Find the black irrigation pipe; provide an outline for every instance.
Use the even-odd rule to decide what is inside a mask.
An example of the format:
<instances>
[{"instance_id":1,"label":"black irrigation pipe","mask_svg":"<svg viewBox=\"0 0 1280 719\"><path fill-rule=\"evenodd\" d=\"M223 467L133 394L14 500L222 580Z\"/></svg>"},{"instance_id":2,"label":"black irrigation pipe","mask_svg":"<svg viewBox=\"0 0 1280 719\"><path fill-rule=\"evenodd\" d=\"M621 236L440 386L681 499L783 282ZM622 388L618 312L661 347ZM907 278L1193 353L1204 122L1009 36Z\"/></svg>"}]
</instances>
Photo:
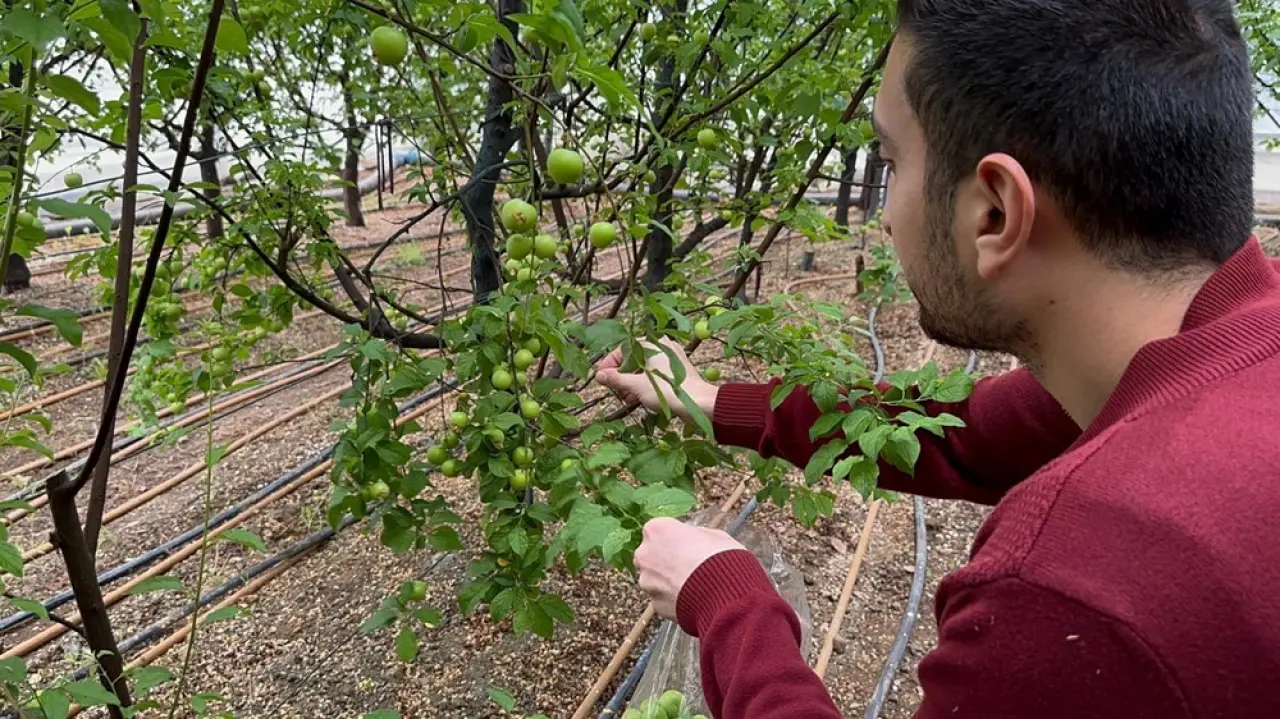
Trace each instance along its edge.
<instances>
[{"instance_id":1,"label":"black irrigation pipe","mask_svg":"<svg viewBox=\"0 0 1280 719\"><path fill-rule=\"evenodd\" d=\"M878 719L891 690L893 680L899 669L916 622L920 613L920 604L923 596L929 552L926 518L926 506L922 497L914 496L913 501L915 524L915 564L907 604L893 643L884 663L878 680L864 714L864 719ZM978 366L979 358L976 352L970 351L965 368L966 373L972 374Z\"/></svg>"},{"instance_id":2,"label":"black irrigation pipe","mask_svg":"<svg viewBox=\"0 0 1280 719\"><path fill-rule=\"evenodd\" d=\"M172 612L161 619L122 641L118 647L121 654L147 646L164 636L175 625L186 617L240 589L257 577L287 561L329 540L357 521L354 515L346 515L337 528L326 527L291 545L279 553L243 571L225 583L203 594L198 600ZM76 671L71 677L72 681L84 680L88 675L89 668L85 667Z\"/></svg>"},{"instance_id":3,"label":"black irrigation pipe","mask_svg":"<svg viewBox=\"0 0 1280 719\"><path fill-rule=\"evenodd\" d=\"M154 431L142 435L122 437L114 442L110 451L113 454L140 442L151 438L153 434L164 430L195 415L205 415L208 411L207 406L196 406L182 414L171 416L155 426ZM271 379L261 383L255 382L223 398L222 402L228 402L247 393L259 390L262 385L276 382L298 375L323 364L324 360L314 360L302 363ZM216 411L211 419L215 422L237 413L285 390L292 388L293 384L284 384L271 390L252 400L230 408L224 408ZM5 498L1 501L28 501L35 496L43 493L44 480L43 479ZM85 460L81 458L73 461L64 468L69 471L80 467ZM132 457L162 445L154 443Z\"/></svg>"},{"instance_id":4,"label":"black irrigation pipe","mask_svg":"<svg viewBox=\"0 0 1280 719\"><path fill-rule=\"evenodd\" d=\"M332 455L336 447L336 443L315 454L250 495L211 518L209 522L209 531L213 530L239 515L246 509L318 466ZM100 574L98 578L99 585L103 586L134 573L169 556L185 545L203 536L205 528L202 522L185 532L141 555ZM400 412L411 411L422 404L445 393L449 388L441 386L427 392L401 406ZM0 632L5 632L31 620L35 615L24 612L11 615L0 621ZM65 590L44 602L46 610L52 611L72 600L75 595L69 590Z\"/></svg>"}]
</instances>

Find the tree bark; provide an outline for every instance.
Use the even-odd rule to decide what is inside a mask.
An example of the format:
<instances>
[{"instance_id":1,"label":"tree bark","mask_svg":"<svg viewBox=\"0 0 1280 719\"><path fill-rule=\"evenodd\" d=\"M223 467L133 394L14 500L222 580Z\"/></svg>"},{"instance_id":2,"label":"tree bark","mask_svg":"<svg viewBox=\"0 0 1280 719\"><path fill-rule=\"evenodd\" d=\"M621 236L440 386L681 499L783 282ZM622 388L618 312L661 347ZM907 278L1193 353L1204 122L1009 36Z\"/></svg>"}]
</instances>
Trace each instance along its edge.
<instances>
[{"instance_id":1,"label":"tree bark","mask_svg":"<svg viewBox=\"0 0 1280 719\"><path fill-rule=\"evenodd\" d=\"M341 177L344 182L343 197L347 226L356 227L365 227L365 221L362 208L362 199L358 188L359 176L360 153L365 139L365 134L358 126L349 74L344 71L339 78L342 85L346 126L343 131L345 142L345 154Z\"/></svg>"},{"instance_id":2,"label":"tree bark","mask_svg":"<svg viewBox=\"0 0 1280 719\"><path fill-rule=\"evenodd\" d=\"M47 493L55 529L56 543L61 553L82 620L85 636L90 649L97 658L100 679L105 688L115 694L123 707L129 707L132 703L126 680L123 674L123 663L96 576L96 563L89 549L81 527L75 500L75 486L64 472L49 480ZM122 719L123 715L119 707L109 706L108 710L112 719Z\"/></svg>"},{"instance_id":3,"label":"tree bark","mask_svg":"<svg viewBox=\"0 0 1280 719\"><path fill-rule=\"evenodd\" d=\"M514 91L508 82L491 76L489 80L487 104L482 127L482 140L472 172L470 186L459 195L472 252L473 295L476 302L480 303L501 289L501 275L495 246L494 193L501 174L499 167L520 136L514 125L514 114L508 106L514 99ZM494 38L489 65L500 74L512 74L515 66L513 50L499 37ZM523 0L499 0L499 17L514 37L519 28L507 16L525 11Z\"/></svg>"},{"instance_id":4,"label":"tree bark","mask_svg":"<svg viewBox=\"0 0 1280 719\"><path fill-rule=\"evenodd\" d=\"M670 263L674 255L674 238L655 223L650 228L647 238L646 269L643 281L644 286L651 291L659 289L670 272ZM673 215L672 199L675 182L675 168L668 164L657 169L651 191L656 197L655 221L670 227ZM675 78L676 58L669 54L664 60L655 83L653 95L656 101L670 103L675 89ZM687 4L686 0L680 0L674 10L675 14L683 14ZM664 14L669 17L674 14L670 5L663 5Z\"/></svg>"},{"instance_id":5,"label":"tree bark","mask_svg":"<svg viewBox=\"0 0 1280 719\"><path fill-rule=\"evenodd\" d=\"M214 124L211 118L206 117L200 129L200 144L197 157L201 181L210 185L203 190L203 195L215 204L221 195L220 173L218 169L217 150ZM221 239L225 231L222 216L212 212L206 220L206 230L209 240Z\"/></svg>"},{"instance_id":6,"label":"tree bark","mask_svg":"<svg viewBox=\"0 0 1280 719\"><path fill-rule=\"evenodd\" d=\"M883 184L883 175L884 163L880 155L878 143L873 143L869 149L863 181L863 185L858 206L864 213L864 222L870 220L881 205L881 194L879 185Z\"/></svg>"},{"instance_id":7,"label":"tree bark","mask_svg":"<svg viewBox=\"0 0 1280 719\"><path fill-rule=\"evenodd\" d=\"M844 155L844 165L838 192L835 216L835 223L842 227L849 227L849 212L852 196L852 184L855 179L856 165L858 153L857 146L846 151Z\"/></svg>"},{"instance_id":8,"label":"tree bark","mask_svg":"<svg viewBox=\"0 0 1280 719\"><path fill-rule=\"evenodd\" d=\"M3 276L3 291L11 292L29 288L31 275L24 258L15 253L11 253ZM14 124L0 128L0 164L16 167L20 138L20 126L17 113L14 113ZM9 63L8 86L20 90L24 80L24 66L15 58ZM4 4L7 9L12 10L14 0L5 0Z\"/></svg>"}]
</instances>

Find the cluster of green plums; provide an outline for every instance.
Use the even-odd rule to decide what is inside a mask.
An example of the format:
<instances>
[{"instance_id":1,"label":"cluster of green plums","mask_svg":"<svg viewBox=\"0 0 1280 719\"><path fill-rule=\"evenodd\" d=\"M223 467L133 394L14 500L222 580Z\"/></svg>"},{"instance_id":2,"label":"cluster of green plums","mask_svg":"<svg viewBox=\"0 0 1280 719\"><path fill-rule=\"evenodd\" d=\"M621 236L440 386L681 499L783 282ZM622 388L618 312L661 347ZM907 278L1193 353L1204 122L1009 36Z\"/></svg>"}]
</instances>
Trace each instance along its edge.
<instances>
[{"instance_id":1,"label":"cluster of green plums","mask_svg":"<svg viewBox=\"0 0 1280 719\"><path fill-rule=\"evenodd\" d=\"M708 719L704 714L690 715L684 695L679 690L668 690L659 697L652 697L628 709L623 715L623 719Z\"/></svg>"}]
</instances>

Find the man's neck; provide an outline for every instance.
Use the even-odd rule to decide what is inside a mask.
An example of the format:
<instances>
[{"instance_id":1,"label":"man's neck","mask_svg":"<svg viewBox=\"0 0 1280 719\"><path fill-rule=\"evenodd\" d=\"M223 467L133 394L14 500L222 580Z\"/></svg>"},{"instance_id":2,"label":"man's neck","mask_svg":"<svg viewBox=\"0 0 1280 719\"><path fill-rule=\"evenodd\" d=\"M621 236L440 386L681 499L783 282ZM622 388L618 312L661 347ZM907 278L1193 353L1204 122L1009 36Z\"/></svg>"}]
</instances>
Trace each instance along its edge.
<instances>
[{"instance_id":1,"label":"man's neck","mask_svg":"<svg viewBox=\"0 0 1280 719\"><path fill-rule=\"evenodd\" d=\"M1086 429L1102 410L1134 356L1145 344L1178 334L1187 310L1199 289L1213 272L1213 267L1189 274L1173 282L1141 279L1114 271L1099 275L1095 273L1083 273L1073 282L1064 282L1058 286L1066 288L1035 321L1035 344L1021 358L1079 426Z\"/></svg>"}]
</instances>

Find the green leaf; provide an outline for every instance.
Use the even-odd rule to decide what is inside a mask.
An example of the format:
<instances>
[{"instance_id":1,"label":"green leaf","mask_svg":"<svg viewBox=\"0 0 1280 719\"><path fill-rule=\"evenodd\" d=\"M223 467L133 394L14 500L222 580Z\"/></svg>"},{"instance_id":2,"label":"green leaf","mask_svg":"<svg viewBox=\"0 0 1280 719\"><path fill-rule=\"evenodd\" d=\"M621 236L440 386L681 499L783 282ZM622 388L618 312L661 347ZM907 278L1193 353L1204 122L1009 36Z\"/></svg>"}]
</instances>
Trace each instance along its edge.
<instances>
[{"instance_id":1,"label":"green leaf","mask_svg":"<svg viewBox=\"0 0 1280 719\"><path fill-rule=\"evenodd\" d=\"M397 657L403 662L408 663L412 663L418 654L419 644L418 636L412 627L406 626L401 629L397 636L395 643Z\"/></svg>"},{"instance_id":2,"label":"green leaf","mask_svg":"<svg viewBox=\"0 0 1280 719\"><path fill-rule=\"evenodd\" d=\"M130 675L132 682L132 689L137 696L146 695L151 689L171 681L174 677L171 671L167 668L155 666L146 666L134 670Z\"/></svg>"},{"instance_id":3,"label":"green leaf","mask_svg":"<svg viewBox=\"0 0 1280 719\"><path fill-rule=\"evenodd\" d=\"M98 706L109 705L120 706L119 701L115 694L108 691L97 679L87 679L62 685L62 689L66 691L70 696L83 706Z\"/></svg>"},{"instance_id":4,"label":"green leaf","mask_svg":"<svg viewBox=\"0 0 1280 719\"><path fill-rule=\"evenodd\" d=\"M820 381L813 384L810 389L810 395L820 410L825 413L832 412L835 408L838 401L838 387L833 383L824 381Z\"/></svg>"},{"instance_id":5,"label":"green leaf","mask_svg":"<svg viewBox=\"0 0 1280 719\"><path fill-rule=\"evenodd\" d=\"M530 603L525 606L525 616L529 627L535 635L545 638L550 638L554 632L554 622L541 605L534 603Z\"/></svg>"},{"instance_id":6,"label":"green leaf","mask_svg":"<svg viewBox=\"0 0 1280 719\"><path fill-rule=\"evenodd\" d=\"M463 544L457 532L452 527L442 526L433 530L427 537L428 543L435 549L442 551L454 551L463 549Z\"/></svg>"},{"instance_id":7,"label":"green leaf","mask_svg":"<svg viewBox=\"0 0 1280 719\"><path fill-rule=\"evenodd\" d=\"M225 15L220 19L214 46L219 52L234 55L243 55L249 53L249 46L246 34L242 26L231 17Z\"/></svg>"},{"instance_id":8,"label":"green leaf","mask_svg":"<svg viewBox=\"0 0 1280 719\"><path fill-rule=\"evenodd\" d=\"M398 711L390 709L380 709L362 715L362 719L402 719L402 715Z\"/></svg>"},{"instance_id":9,"label":"green leaf","mask_svg":"<svg viewBox=\"0 0 1280 719\"><path fill-rule=\"evenodd\" d=\"M601 353L612 349L617 346L629 336L626 328L621 322L611 319L605 319L595 323L586 329L586 346L588 351L592 353Z\"/></svg>"},{"instance_id":10,"label":"green leaf","mask_svg":"<svg viewBox=\"0 0 1280 719\"><path fill-rule=\"evenodd\" d=\"M6 354L13 358L22 366L29 376L34 377L37 372L37 361L35 357L29 353L13 344L6 342L0 342L0 354Z\"/></svg>"},{"instance_id":11,"label":"green leaf","mask_svg":"<svg viewBox=\"0 0 1280 719\"><path fill-rule=\"evenodd\" d=\"M811 485L817 482L833 464L836 460L848 447L848 442L841 440L833 440L821 446L809 459L804 471L806 482Z\"/></svg>"},{"instance_id":12,"label":"green leaf","mask_svg":"<svg viewBox=\"0 0 1280 719\"><path fill-rule=\"evenodd\" d=\"M576 545L577 550L584 555L597 548L602 548L604 541L615 531L621 528L621 523L617 518L609 515L605 515L595 518L586 524L578 531Z\"/></svg>"},{"instance_id":13,"label":"green leaf","mask_svg":"<svg viewBox=\"0 0 1280 719\"><path fill-rule=\"evenodd\" d=\"M954 403L963 401L971 395L974 385L974 379L969 375L960 370L950 374L940 382L932 397L937 401L945 403Z\"/></svg>"},{"instance_id":14,"label":"green leaf","mask_svg":"<svg viewBox=\"0 0 1280 719\"><path fill-rule=\"evenodd\" d=\"M589 470L601 467L620 464L626 461L631 455L630 451L627 446L619 442L607 442L598 446L592 454L586 461L586 466Z\"/></svg>"},{"instance_id":15,"label":"green leaf","mask_svg":"<svg viewBox=\"0 0 1280 719\"><path fill-rule=\"evenodd\" d=\"M152 592L161 591L180 591L184 589L182 581L176 577L163 575L145 579L137 585L129 589L127 594L132 595L139 595Z\"/></svg>"},{"instance_id":16,"label":"green leaf","mask_svg":"<svg viewBox=\"0 0 1280 719\"><path fill-rule=\"evenodd\" d=\"M876 487L880 469L879 463L861 456L856 458L856 462L851 467L848 478L851 485L865 500Z\"/></svg>"},{"instance_id":17,"label":"green leaf","mask_svg":"<svg viewBox=\"0 0 1280 719\"><path fill-rule=\"evenodd\" d=\"M876 417L872 411L866 408L859 408L845 416L842 426L842 430L846 438L852 441L858 438L874 421Z\"/></svg>"},{"instance_id":18,"label":"green leaf","mask_svg":"<svg viewBox=\"0 0 1280 719\"><path fill-rule=\"evenodd\" d=\"M430 607L423 607L414 612L414 616L428 629L432 629L440 625L444 619L440 610Z\"/></svg>"},{"instance_id":19,"label":"green leaf","mask_svg":"<svg viewBox=\"0 0 1280 719\"><path fill-rule=\"evenodd\" d=\"M65 719L69 713L71 701L66 693L59 688L52 688L41 691L38 696L38 703L43 712L43 719Z\"/></svg>"},{"instance_id":20,"label":"green leaf","mask_svg":"<svg viewBox=\"0 0 1280 719\"><path fill-rule=\"evenodd\" d=\"M203 619L202 623L207 625L237 618L244 613L243 609L237 606L232 605L217 609L211 612Z\"/></svg>"},{"instance_id":21,"label":"green leaf","mask_svg":"<svg viewBox=\"0 0 1280 719\"><path fill-rule=\"evenodd\" d=\"M96 115L100 112L101 106L98 96L87 89L76 79L65 75L47 75L40 78L41 83L51 90L55 95L81 107L91 114Z\"/></svg>"},{"instance_id":22,"label":"green leaf","mask_svg":"<svg viewBox=\"0 0 1280 719\"><path fill-rule=\"evenodd\" d=\"M30 613L45 621L49 621L49 615L47 610L41 602L25 598L17 597L13 597L9 600L15 607L21 611Z\"/></svg>"},{"instance_id":23,"label":"green leaf","mask_svg":"<svg viewBox=\"0 0 1280 719\"><path fill-rule=\"evenodd\" d=\"M637 495L645 508L646 513L653 517L676 517L684 514L694 507L696 503L696 497L691 493L684 490L672 487L660 487L655 491L647 493L643 490L638 491Z\"/></svg>"},{"instance_id":24,"label":"green leaf","mask_svg":"<svg viewBox=\"0 0 1280 719\"><path fill-rule=\"evenodd\" d=\"M509 547L513 553L523 556L530 545L528 536L523 527L516 526L512 528L507 536Z\"/></svg>"},{"instance_id":25,"label":"green leaf","mask_svg":"<svg viewBox=\"0 0 1280 719\"><path fill-rule=\"evenodd\" d=\"M577 74L594 84L614 111L623 111L636 104L636 98L625 78L619 72L608 67L590 62L585 55L580 55L575 70Z\"/></svg>"},{"instance_id":26,"label":"green leaf","mask_svg":"<svg viewBox=\"0 0 1280 719\"><path fill-rule=\"evenodd\" d=\"M81 21L83 25L94 31L98 38L120 65L130 63L133 50L133 41L113 26L110 22L99 16Z\"/></svg>"},{"instance_id":27,"label":"green leaf","mask_svg":"<svg viewBox=\"0 0 1280 719\"><path fill-rule=\"evenodd\" d=\"M572 608L559 596L552 594L544 594L538 600L538 604L552 619L561 623L571 623L575 617Z\"/></svg>"},{"instance_id":28,"label":"green leaf","mask_svg":"<svg viewBox=\"0 0 1280 719\"><path fill-rule=\"evenodd\" d=\"M491 600L489 611L491 621L496 622L502 621L512 613L520 603L521 597L521 591L515 587L508 587L500 592Z\"/></svg>"},{"instance_id":29,"label":"green leaf","mask_svg":"<svg viewBox=\"0 0 1280 719\"><path fill-rule=\"evenodd\" d=\"M514 712L516 704L514 697L506 691L496 688L489 688L486 690L490 699L501 708L508 712Z\"/></svg>"},{"instance_id":30,"label":"green leaf","mask_svg":"<svg viewBox=\"0 0 1280 719\"><path fill-rule=\"evenodd\" d=\"M22 554L16 545L4 541L0 541L0 573L6 573L18 577L23 577L23 563Z\"/></svg>"},{"instance_id":31,"label":"green leaf","mask_svg":"<svg viewBox=\"0 0 1280 719\"><path fill-rule=\"evenodd\" d=\"M883 457L898 469L909 475L913 475L915 464L919 457L921 450L921 446L918 438L909 427L897 427L889 437L887 443L883 449Z\"/></svg>"},{"instance_id":32,"label":"green leaf","mask_svg":"<svg viewBox=\"0 0 1280 719\"><path fill-rule=\"evenodd\" d=\"M651 448L634 457L629 461L627 466L638 481L647 484L673 484L685 473L685 457L681 452Z\"/></svg>"},{"instance_id":33,"label":"green leaf","mask_svg":"<svg viewBox=\"0 0 1280 719\"><path fill-rule=\"evenodd\" d=\"M249 530L237 527L225 531L216 536L219 541L228 541L239 544L257 552L267 552L266 545L260 537Z\"/></svg>"},{"instance_id":34,"label":"green leaf","mask_svg":"<svg viewBox=\"0 0 1280 719\"><path fill-rule=\"evenodd\" d=\"M10 34L30 44L39 52L43 52L50 43L64 35L65 29L62 23L50 13L40 16L25 7L7 10L4 17L0 18L0 31Z\"/></svg>"},{"instance_id":35,"label":"green leaf","mask_svg":"<svg viewBox=\"0 0 1280 719\"><path fill-rule=\"evenodd\" d=\"M396 613L393 605L385 605L380 608L360 625L359 630L361 634L368 635L378 630L391 624L396 619Z\"/></svg>"},{"instance_id":36,"label":"green leaf","mask_svg":"<svg viewBox=\"0 0 1280 719\"><path fill-rule=\"evenodd\" d=\"M602 543L601 550L602 555L606 561L611 563L615 561L616 557L624 550L632 538L632 531L620 527L609 534Z\"/></svg>"},{"instance_id":37,"label":"green leaf","mask_svg":"<svg viewBox=\"0 0 1280 719\"><path fill-rule=\"evenodd\" d=\"M21 684L25 683L27 671L27 667L24 660L20 657L13 657L8 659L0 660L0 683L7 684Z\"/></svg>"},{"instance_id":38,"label":"green leaf","mask_svg":"<svg viewBox=\"0 0 1280 719\"><path fill-rule=\"evenodd\" d=\"M823 415L812 425L809 432L810 440L815 440L828 434L847 417L843 413L832 412Z\"/></svg>"},{"instance_id":39,"label":"green leaf","mask_svg":"<svg viewBox=\"0 0 1280 719\"><path fill-rule=\"evenodd\" d=\"M870 459L875 460L886 442L889 434L892 430L891 426L881 424L865 432L858 437L858 445L863 454Z\"/></svg>"},{"instance_id":40,"label":"green leaf","mask_svg":"<svg viewBox=\"0 0 1280 719\"><path fill-rule=\"evenodd\" d=\"M112 223L110 215L102 208L92 204L73 202L57 198L41 199L36 203L42 208L54 215L70 218L89 218L101 233L105 236L110 234Z\"/></svg>"},{"instance_id":41,"label":"green leaf","mask_svg":"<svg viewBox=\"0 0 1280 719\"><path fill-rule=\"evenodd\" d=\"M789 382L780 384L774 388L771 394L770 403L770 408L776 410L790 395L798 386L794 383Z\"/></svg>"},{"instance_id":42,"label":"green leaf","mask_svg":"<svg viewBox=\"0 0 1280 719\"><path fill-rule=\"evenodd\" d=\"M27 429L23 429L12 432L7 436L0 434L0 446L7 445L25 448L38 453L51 460L55 457L52 450L37 440L33 432Z\"/></svg>"}]
</instances>

